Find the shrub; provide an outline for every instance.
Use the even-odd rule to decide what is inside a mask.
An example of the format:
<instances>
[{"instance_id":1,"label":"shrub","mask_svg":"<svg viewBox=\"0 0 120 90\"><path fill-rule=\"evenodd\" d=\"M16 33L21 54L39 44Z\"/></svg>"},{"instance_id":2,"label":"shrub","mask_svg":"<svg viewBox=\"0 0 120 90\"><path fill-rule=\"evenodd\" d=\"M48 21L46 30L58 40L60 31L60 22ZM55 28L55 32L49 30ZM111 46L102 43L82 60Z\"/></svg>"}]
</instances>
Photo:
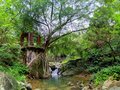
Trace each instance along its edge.
<instances>
[{"instance_id":1,"label":"shrub","mask_svg":"<svg viewBox=\"0 0 120 90\"><path fill-rule=\"evenodd\" d=\"M18 81L24 81L25 79L25 75L28 71L28 68L20 63L16 62L14 62L12 66L8 66L4 67L4 66L0 64L0 70L1 72L5 72L6 74L10 75L16 79Z\"/></svg>"},{"instance_id":2,"label":"shrub","mask_svg":"<svg viewBox=\"0 0 120 90\"><path fill-rule=\"evenodd\" d=\"M12 45L14 46L7 44L5 44L1 46L0 49L0 60L2 63L3 64L8 65L12 65L12 62L17 61L19 58L20 60L20 50L19 45Z\"/></svg>"},{"instance_id":3,"label":"shrub","mask_svg":"<svg viewBox=\"0 0 120 90\"><path fill-rule=\"evenodd\" d=\"M98 71L95 75L94 73L93 79L92 79L95 85L98 85L106 80L111 76L114 78L112 79L119 80L120 78L120 66L113 66L105 68L100 71Z\"/></svg>"},{"instance_id":4,"label":"shrub","mask_svg":"<svg viewBox=\"0 0 120 90\"><path fill-rule=\"evenodd\" d=\"M88 68L87 66L87 71L91 73L95 73L101 69L99 66L89 66Z\"/></svg>"}]
</instances>

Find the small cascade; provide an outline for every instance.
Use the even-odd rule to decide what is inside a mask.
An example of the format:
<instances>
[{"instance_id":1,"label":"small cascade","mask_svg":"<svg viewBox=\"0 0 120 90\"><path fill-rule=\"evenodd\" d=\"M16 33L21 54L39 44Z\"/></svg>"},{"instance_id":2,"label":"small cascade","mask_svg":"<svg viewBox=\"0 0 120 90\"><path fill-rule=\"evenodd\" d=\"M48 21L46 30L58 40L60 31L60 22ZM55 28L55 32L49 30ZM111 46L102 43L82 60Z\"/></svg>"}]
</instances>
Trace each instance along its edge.
<instances>
[{"instance_id":1,"label":"small cascade","mask_svg":"<svg viewBox=\"0 0 120 90\"><path fill-rule=\"evenodd\" d=\"M53 71L52 72L52 77L58 77L58 68L57 68Z\"/></svg>"}]
</instances>

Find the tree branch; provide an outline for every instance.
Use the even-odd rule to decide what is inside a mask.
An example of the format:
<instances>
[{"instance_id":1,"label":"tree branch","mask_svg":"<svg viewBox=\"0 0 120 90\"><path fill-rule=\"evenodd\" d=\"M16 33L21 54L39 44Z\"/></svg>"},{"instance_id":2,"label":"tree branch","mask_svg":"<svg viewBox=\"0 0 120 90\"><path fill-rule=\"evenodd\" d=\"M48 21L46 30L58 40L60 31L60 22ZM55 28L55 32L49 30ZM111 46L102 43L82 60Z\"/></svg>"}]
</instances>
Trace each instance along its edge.
<instances>
[{"instance_id":1,"label":"tree branch","mask_svg":"<svg viewBox=\"0 0 120 90\"><path fill-rule=\"evenodd\" d=\"M46 26L48 25L42 22L37 20L36 21L35 19L36 22L44 25Z\"/></svg>"},{"instance_id":2,"label":"tree branch","mask_svg":"<svg viewBox=\"0 0 120 90\"><path fill-rule=\"evenodd\" d=\"M60 6L59 17L59 22L61 26L61 15L62 7L62 3Z\"/></svg>"},{"instance_id":3,"label":"tree branch","mask_svg":"<svg viewBox=\"0 0 120 90\"><path fill-rule=\"evenodd\" d=\"M52 35L56 32L63 28L63 26L65 26L71 19L74 15L72 15L69 17L68 18L65 22L58 26L50 33L49 32L48 39L51 38Z\"/></svg>"},{"instance_id":4,"label":"tree branch","mask_svg":"<svg viewBox=\"0 0 120 90\"><path fill-rule=\"evenodd\" d=\"M44 9L42 9L43 16L46 24L49 31L50 33L50 27L49 27L47 19L44 12Z\"/></svg>"},{"instance_id":5,"label":"tree branch","mask_svg":"<svg viewBox=\"0 0 120 90\"><path fill-rule=\"evenodd\" d=\"M51 20L50 20L52 24L53 11L53 7L54 5L53 0L52 0L51 4L52 2L51 13Z\"/></svg>"},{"instance_id":6,"label":"tree branch","mask_svg":"<svg viewBox=\"0 0 120 90\"><path fill-rule=\"evenodd\" d=\"M54 37L55 38L51 41L50 41L49 45L50 45L59 39L72 33L82 31L87 30L89 28L85 28L83 29L77 30L69 32L60 36Z\"/></svg>"}]
</instances>

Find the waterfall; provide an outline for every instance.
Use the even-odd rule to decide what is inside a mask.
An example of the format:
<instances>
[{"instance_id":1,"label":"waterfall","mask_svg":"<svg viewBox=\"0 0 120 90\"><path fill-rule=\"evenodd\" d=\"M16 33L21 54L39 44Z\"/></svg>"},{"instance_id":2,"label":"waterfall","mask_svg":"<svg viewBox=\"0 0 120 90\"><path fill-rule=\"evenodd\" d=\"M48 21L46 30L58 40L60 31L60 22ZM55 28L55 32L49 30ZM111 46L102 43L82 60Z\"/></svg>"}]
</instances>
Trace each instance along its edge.
<instances>
[{"instance_id":1,"label":"waterfall","mask_svg":"<svg viewBox=\"0 0 120 90\"><path fill-rule=\"evenodd\" d=\"M52 77L58 77L58 68L57 68L53 71L52 72Z\"/></svg>"}]
</instances>

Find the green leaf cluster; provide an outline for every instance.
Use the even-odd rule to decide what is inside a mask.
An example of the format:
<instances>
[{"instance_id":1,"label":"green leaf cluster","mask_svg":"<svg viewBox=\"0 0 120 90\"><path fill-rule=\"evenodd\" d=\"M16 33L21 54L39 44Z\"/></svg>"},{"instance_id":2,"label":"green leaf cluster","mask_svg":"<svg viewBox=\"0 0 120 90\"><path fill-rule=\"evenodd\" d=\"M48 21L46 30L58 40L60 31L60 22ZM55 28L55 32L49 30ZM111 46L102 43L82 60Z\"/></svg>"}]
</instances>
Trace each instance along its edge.
<instances>
[{"instance_id":1,"label":"green leaf cluster","mask_svg":"<svg viewBox=\"0 0 120 90\"><path fill-rule=\"evenodd\" d=\"M110 66L112 67L105 68L95 74L94 73L93 80L95 84L95 85L99 85L99 84L104 82L105 80L109 79L110 75L111 76L113 80L114 79L117 80L115 79L119 80L120 78L120 66Z\"/></svg>"},{"instance_id":2,"label":"green leaf cluster","mask_svg":"<svg viewBox=\"0 0 120 90\"><path fill-rule=\"evenodd\" d=\"M17 81L21 81L24 82L26 78L25 75L27 72L28 74L28 68L22 64L17 62L14 62L12 66L3 66L2 62L0 65L0 71L5 73L11 76L17 80Z\"/></svg>"}]
</instances>

